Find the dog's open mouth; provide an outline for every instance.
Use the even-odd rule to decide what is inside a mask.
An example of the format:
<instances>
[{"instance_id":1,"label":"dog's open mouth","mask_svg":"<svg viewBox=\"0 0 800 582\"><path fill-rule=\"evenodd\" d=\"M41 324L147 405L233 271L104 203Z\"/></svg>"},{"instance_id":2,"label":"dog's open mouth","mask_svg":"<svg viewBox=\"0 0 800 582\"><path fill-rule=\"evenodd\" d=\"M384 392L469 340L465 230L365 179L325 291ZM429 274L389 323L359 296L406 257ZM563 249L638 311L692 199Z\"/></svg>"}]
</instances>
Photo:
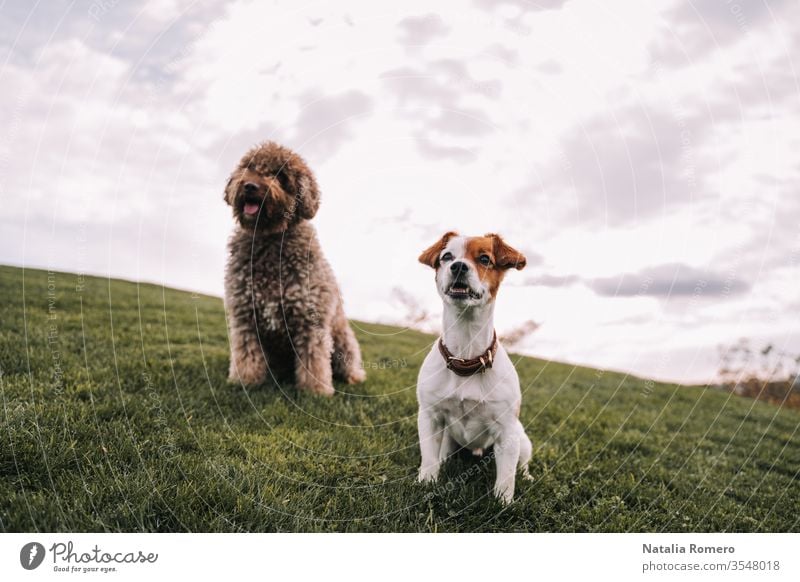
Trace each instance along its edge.
<instances>
[{"instance_id":1,"label":"dog's open mouth","mask_svg":"<svg viewBox=\"0 0 800 582\"><path fill-rule=\"evenodd\" d=\"M456 281L448 288L446 294L452 298L457 299L465 299L470 298L475 299L479 299L480 295L469 287L466 283L460 281Z\"/></svg>"},{"instance_id":2,"label":"dog's open mouth","mask_svg":"<svg viewBox=\"0 0 800 582\"><path fill-rule=\"evenodd\" d=\"M245 216L251 217L255 217L259 212L261 208L262 199L257 196L245 196L242 211Z\"/></svg>"}]
</instances>

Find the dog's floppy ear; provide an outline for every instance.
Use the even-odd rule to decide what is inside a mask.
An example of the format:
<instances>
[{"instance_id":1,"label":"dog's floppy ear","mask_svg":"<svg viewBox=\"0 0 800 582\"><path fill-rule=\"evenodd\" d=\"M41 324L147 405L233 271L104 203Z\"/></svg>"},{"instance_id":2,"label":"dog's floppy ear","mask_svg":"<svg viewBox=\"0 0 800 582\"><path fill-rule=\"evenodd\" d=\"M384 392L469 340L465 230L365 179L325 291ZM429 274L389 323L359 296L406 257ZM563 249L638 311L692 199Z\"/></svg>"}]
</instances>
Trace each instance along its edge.
<instances>
[{"instance_id":1,"label":"dog's floppy ear","mask_svg":"<svg viewBox=\"0 0 800 582\"><path fill-rule=\"evenodd\" d=\"M235 198L235 190L234 186L235 178L235 174L232 174L229 178L226 185L224 190L223 197L224 201L230 205L233 205Z\"/></svg>"},{"instance_id":2,"label":"dog's floppy ear","mask_svg":"<svg viewBox=\"0 0 800 582\"><path fill-rule=\"evenodd\" d=\"M320 203L320 193L315 178L309 169L308 173L300 177L299 182L299 187L297 195L297 211L302 218L309 219L313 218L319 209Z\"/></svg>"},{"instance_id":3,"label":"dog's floppy ear","mask_svg":"<svg viewBox=\"0 0 800 582\"><path fill-rule=\"evenodd\" d=\"M493 253L495 257L495 263L499 268L506 269L514 268L518 270L525 268L527 261L525 256L519 251L510 246L498 235L493 233L485 234L485 236L493 239L494 243Z\"/></svg>"},{"instance_id":4,"label":"dog's floppy ear","mask_svg":"<svg viewBox=\"0 0 800 582\"><path fill-rule=\"evenodd\" d=\"M313 173L303 158L292 152L278 173L279 178L283 178L282 183L285 183L289 191L296 197L296 204L295 211L298 216L304 219L310 219L314 217L320 207L320 192Z\"/></svg>"},{"instance_id":5,"label":"dog's floppy ear","mask_svg":"<svg viewBox=\"0 0 800 582\"><path fill-rule=\"evenodd\" d=\"M419 262L429 266L435 269L439 267L439 254L445 247L451 238L459 234L450 230L442 236L441 239L432 245L419 256Z\"/></svg>"}]
</instances>

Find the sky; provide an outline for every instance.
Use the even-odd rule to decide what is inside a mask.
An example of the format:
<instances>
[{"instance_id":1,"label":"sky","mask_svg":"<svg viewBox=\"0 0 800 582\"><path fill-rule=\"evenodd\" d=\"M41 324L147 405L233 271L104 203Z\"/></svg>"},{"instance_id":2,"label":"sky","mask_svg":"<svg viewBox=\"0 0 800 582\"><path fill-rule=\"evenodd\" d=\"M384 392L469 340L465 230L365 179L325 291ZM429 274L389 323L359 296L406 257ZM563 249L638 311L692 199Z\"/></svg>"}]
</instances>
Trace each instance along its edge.
<instances>
[{"instance_id":1,"label":"sky","mask_svg":"<svg viewBox=\"0 0 800 582\"><path fill-rule=\"evenodd\" d=\"M314 224L341 286L349 317L402 325L421 310L430 316L420 327L437 331L441 310L431 271L417 262L419 253L450 229L473 236L495 231L528 256L528 268L508 274L498 297L496 325L500 335L532 320L540 326L514 350L537 356L680 382L711 382L719 366L719 349L743 338L800 354L800 195L800 84L793 56L800 55L800 3L788 1L697 0L680 2L523 0L432 2L196 2L191 0L34 2L18 0L0 4L0 263L126 278L221 295L226 241L234 225L221 195L229 173L246 149L262 140L275 140L299 151L315 171L324 198Z\"/></svg>"}]
</instances>

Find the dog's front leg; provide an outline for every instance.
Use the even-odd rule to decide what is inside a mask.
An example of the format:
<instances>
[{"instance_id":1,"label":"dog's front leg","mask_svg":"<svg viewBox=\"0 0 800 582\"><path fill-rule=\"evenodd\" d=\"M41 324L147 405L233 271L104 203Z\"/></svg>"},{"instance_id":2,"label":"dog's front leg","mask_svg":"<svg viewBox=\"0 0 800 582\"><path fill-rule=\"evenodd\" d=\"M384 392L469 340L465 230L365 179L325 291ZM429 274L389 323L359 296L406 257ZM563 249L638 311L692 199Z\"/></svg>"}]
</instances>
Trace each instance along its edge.
<instances>
[{"instance_id":1,"label":"dog's front leg","mask_svg":"<svg viewBox=\"0 0 800 582\"><path fill-rule=\"evenodd\" d=\"M418 476L418 481L423 483L428 482L435 481L438 477L440 466L440 453L442 445L443 435L443 429L428 411L420 407L418 418L418 428L421 457L421 464Z\"/></svg>"},{"instance_id":2,"label":"dog's front leg","mask_svg":"<svg viewBox=\"0 0 800 582\"><path fill-rule=\"evenodd\" d=\"M330 333L321 328L312 331L307 337L299 337L295 339L296 364L295 368L297 389L320 395L331 396L335 393L332 378L331 357L333 346L333 341Z\"/></svg>"},{"instance_id":3,"label":"dog's front leg","mask_svg":"<svg viewBox=\"0 0 800 582\"><path fill-rule=\"evenodd\" d=\"M244 309L238 311L234 308L228 308L228 320L230 347L231 354L228 381L235 384L240 382L244 385L249 386L257 385L266 380L268 371L267 358L262 348L257 329L255 317L250 310Z\"/></svg>"},{"instance_id":4,"label":"dog's front leg","mask_svg":"<svg viewBox=\"0 0 800 582\"><path fill-rule=\"evenodd\" d=\"M512 502L514 494L516 471L520 453L520 441L516 431L506 430L494 445L496 464L496 471L497 475L494 489L494 493L504 504L508 504Z\"/></svg>"},{"instance_id":5,"label":"dog's front leg","mask_svg":"<svg viewBox=\"0 0 800 582\"><path fill-rule=\"evenodd\" d=\"M456 449L456 443L445 427L445 429L443 429L441 443L438 456L440 464L445 462Z\"/></svg>"}]
</instances>

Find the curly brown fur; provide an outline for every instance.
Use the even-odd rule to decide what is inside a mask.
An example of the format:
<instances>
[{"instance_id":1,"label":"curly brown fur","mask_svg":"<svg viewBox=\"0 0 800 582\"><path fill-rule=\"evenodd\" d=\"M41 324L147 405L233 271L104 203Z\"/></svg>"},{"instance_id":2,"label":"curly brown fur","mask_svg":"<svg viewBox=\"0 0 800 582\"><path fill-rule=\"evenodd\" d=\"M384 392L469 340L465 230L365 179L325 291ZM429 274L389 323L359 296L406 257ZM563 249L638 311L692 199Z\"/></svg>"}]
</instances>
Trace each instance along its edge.
<instances>
[{"instance_id":1,"label":"curly brown fur","mask_svg":"<svg viewBox=\"0 0 800 582\"><path fill-rule=\"evenodd\" d=\"M229 254L225 277L225 302L231 346L230 381L253 385L263 382L270 375L288 372L293 375L298 388L318 394L332 395L334 391L332 380L334 376L350 384L365 380L359 346L345 316L338 286L331 268L323 254L314 228L309 221L315 215L320 203L320 193L313 174L302 158L290 150L272 142L265 142L248 151L233 172L225 189L225 200L232 208L237 225L228 242Z\"/></svg>"}]
</instances>

